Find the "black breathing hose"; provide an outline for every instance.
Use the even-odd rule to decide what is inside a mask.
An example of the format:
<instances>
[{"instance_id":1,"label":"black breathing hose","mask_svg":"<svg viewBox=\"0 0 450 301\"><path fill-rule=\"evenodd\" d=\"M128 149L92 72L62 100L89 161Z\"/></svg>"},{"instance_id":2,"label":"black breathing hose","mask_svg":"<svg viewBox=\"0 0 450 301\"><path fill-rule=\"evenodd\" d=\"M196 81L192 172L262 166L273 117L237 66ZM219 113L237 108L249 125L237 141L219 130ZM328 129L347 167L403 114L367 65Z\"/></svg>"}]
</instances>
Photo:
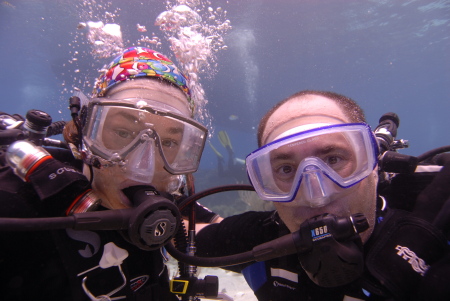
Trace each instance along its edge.
<instances>
[{"instance_id":1,"label":"black breathing hose","mask_svg":"<svg viewBox=\"0 0 450 301\"><path fill-rule=\"evenodd\" d=\"M422 154L418 156L417 157L419 161L419 162L423 162L434 157L435 156L446 152L450 152L450 145L446 145L448 146L444 146L433 149ZM435 163L434 161L433 163Z\"/></svg>"},{"instance_id":2,"label":"black breathing hose","mask_svg":"<svg viewBox=\"0 0 450 301\"><path fill-rule=\"evenodd\" d=\"M255 260L254 256L252 251L238 254L221 257L209 257L211 258L191 256L180 251L179 251L183 241L180 246L175 247L170 241L165 247L172 256L179 261L186 262L191 265L209 267L218 267L238 264L248 262ZM214 194L227 191L244 190L254 191L254 189L251 185L239 184L229 185L214 187L193 195L180 202L178 206L179 210L181 211L194 202L204 197Z\"/></svg>"},{"instance_id":3,"label":"black breathing hose","mask_svg":"<svg viewBox=\"0 0 450 301\"><path fill-rule=\"evenodd\" d=\"M254 191L254 190L253 186L249 185L241 184L235 184L233 185L227 185L215 187L208 189L205 190L199 193L193 195L180 202L178 206L179 210L182 211L185 207L189 205L193 202L205 197L216 193L228 191L243 190Z\"/></svg>"},{"instance_id":4,"label":"black breathing hose","mask_svg":"<svg viewBox=\"0 0 450 301\"><path fill-rule=\"evenodd\" d=\"M66 121L56 121L58 122L54 122L47 128L47 132L46 137L62 134L64 128L66 124Z\"/></svg>"},{"instance_id":5,"label":"black breathing hose","mask_svg":"<svg viewBox=\"0 0 450 301\"><path fill-rule=\"evenodd\" d=\"M168 243L165 247L169 254L179 261L182 261L192 265L198 266L209 267L218 267L229 266L254 261L255 259L254 255L252 251L248 251L243 253L232 255L220 257L204 257L190 256L177 250L172 243Z\"/></svg>"},{"instance_id":6,"label":"black breathing hose","mask_svg":"<svg viewBox=\"0 0 450 301\"><path fill-rule=\"evenodd\" d=\"M58 229L73 228L74 224L74 219L71 217L63 217L41 218L5 218L1 217L0 220L0 231L34 231L49 230Z\"/></svg>"},{"instance_id":7,"label":"black breathing hose","mask_svg":"<svg viewBox=\"0 0 450 301\"><path fill-rule=\"evenodd\" d=\"M62 229L67 228L77 230L124 230L130 228L128 223L130 216L134 213L134 209L115 209L117 210L93 211L94 212L77 213L70 216L62 217L27 218L0 218L0 231L36 231Z\"/></svg>"},{"instance_id":8,"label":"black breathing hose","mask_svg":"<svg viewBox=\"0 0 450 301\"><path fill-rule=\"evenodd\" d=\"M98 211L79 213L66 217L36 218L32 218L33 222L31 224L29 218L0 218L0 231L36 231L69 228L76 230L122 230L139 228L140 223L137 227L133 221L147 218L149 212L153 212L158 204L155 198L156 203L150 202L142 202L137 208ZM219 267L234 265L255 261L264 261L270 259L300 252L307 252L310 244L310 229L307 227L296 232L288 234L271 241L256 246L250 251L232 255L220 257L199 257L184 253L176 249L168 239L164 244L167 250L174 258L187 264L198 266ZM333 221L341 220L336 223L345 235L359 233L366 230L365 223L359 222L365 217L358 217L355 215L350 218L332 218ZM253 187L249 185L230 185L226 186L217 187L207 190L186 199L179 205L186 206L198 199L205 196L219 192L237 190L253 190ZM344 236L340 237L336 236L336 239L347 239ZM134 236L143 234L131 232ZM181 215L175 218L181 219ZM142 209L137 211L138 207Z\"/></svg>"},{"instance_id":9,"label":"black breathing hose","mask_svg":"<svg viewBox=\"0 0 450 301\"><path fill-rule=\"evenodd\" d=\"M369 225L363 214L358 213L348 217L339 217L329 214L324 214L313 217L303 222L298 231L284 235L275 239L258 245L252 248L252 250L232 255L217 257L204 257L190 256L179 251L170 243L165 246L167 250L175 259L197 266L220 267L235 265L255 261L264 261L292 254L307 254L312 250L315 244L323 247L327 240L314 240L311 235L311 231L320 228L326 228L326 237L332 237L331 241L340 242L347 242L359 238L358 234L368 229Z\"/></svg>"}]
</instances>

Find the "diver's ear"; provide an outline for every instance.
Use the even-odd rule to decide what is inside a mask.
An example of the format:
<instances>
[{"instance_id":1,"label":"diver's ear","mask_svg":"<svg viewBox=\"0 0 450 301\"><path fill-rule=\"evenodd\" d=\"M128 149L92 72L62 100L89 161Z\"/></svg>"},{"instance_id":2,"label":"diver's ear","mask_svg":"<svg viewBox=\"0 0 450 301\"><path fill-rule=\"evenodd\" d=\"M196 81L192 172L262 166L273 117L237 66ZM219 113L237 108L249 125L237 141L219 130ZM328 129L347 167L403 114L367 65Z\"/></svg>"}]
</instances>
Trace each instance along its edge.
<instances>
[{"instance_id":1,"label":"diver's ear","mask_svg":"<svg viewBox=\"0 0 450 301\"><path fill-rule=\"evenodd\" d=\"M63 134L62 132L65 141L74 145L78 146L80 142L79 141L79 134L74 121L72 120L71 120L67 122L66 123L63 129Z\"/></svg>"}]
</instances>

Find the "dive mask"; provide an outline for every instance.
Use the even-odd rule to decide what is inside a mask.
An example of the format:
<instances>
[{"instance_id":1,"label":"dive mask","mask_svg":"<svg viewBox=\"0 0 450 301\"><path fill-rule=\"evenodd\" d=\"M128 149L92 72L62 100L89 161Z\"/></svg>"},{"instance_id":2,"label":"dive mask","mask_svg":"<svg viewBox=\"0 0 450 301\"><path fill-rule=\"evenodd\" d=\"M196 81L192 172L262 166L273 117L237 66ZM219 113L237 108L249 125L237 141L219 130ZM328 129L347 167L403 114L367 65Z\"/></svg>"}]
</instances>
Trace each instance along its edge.
<instances>
[{"instance_id":1,"label":"dive mask","mask_svg":"<svg viewBox=\"0 0 450 301\"><path fill-rule=\"evenodd\" d=\"M369 126L363 123L354 123L352 124L343 124L327 125L321 124L302 126L290 130L277 137L281 137L251 153L246 159L247 171L252 184L261 199L280 202L289 202L295 199L299 191L302 195L298 196L301 205L319 207L324 206L330 202L330 196L356 184L368 176L377 165L378 149L375 138Z\"/></svg>"},{"instance_id":2,"label":"dive mask","mask_svg":"<svg viewBox=\"0 0 450 301\"><path fill-rule=\"evenodd\" d=\"M166 170L172 174L183 174L195 172L198 167L207 135L207 128L189 118L184 117L178 110L166 104L156 101L144 99L124 99L118 100L102 98L95 98L89 102L86 123L83 128L83 134L84 150L89 162L96 158L104 166L119 165L130 179L149 184L153 177L155 165L155 155L159 154Z\"/></svg>"}]
</instances>

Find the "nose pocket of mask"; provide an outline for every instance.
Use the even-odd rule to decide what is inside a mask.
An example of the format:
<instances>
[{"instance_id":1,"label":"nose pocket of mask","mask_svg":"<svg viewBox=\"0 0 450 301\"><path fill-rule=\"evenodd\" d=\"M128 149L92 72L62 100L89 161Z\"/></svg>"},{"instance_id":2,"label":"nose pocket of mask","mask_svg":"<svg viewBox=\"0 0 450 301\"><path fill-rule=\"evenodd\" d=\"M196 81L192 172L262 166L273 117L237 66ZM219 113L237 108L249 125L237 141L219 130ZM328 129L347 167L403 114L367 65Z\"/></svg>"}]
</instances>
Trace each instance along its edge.
<instances>
[{"instance_id":1,"label":"nose pocket of mask","mask_svg":"<svg viewBox=\"0 0 450 301\"><path fill-rule=\"evenodd\" d=\"M327 205L330 201L330 197L334 190L333 184L323 172L320 168L314 165L309 165L304 168L302 178L302 184L300 188L302 192L303 197L305 204L311 207L321 207Z\"/></svg>"},{"instance_id":2,"label":"nose pocket of mask","mask_svg":"<svg viewBox=\"0 0 450 301\"><path fill-rule=\"evenodd\" d=\"M155 166L155 143L153 139L147 139L129 154L126 166L126 172L129 178L136 181L144 183L150 183L153 178Z\"/></svg>"}]
</instances>

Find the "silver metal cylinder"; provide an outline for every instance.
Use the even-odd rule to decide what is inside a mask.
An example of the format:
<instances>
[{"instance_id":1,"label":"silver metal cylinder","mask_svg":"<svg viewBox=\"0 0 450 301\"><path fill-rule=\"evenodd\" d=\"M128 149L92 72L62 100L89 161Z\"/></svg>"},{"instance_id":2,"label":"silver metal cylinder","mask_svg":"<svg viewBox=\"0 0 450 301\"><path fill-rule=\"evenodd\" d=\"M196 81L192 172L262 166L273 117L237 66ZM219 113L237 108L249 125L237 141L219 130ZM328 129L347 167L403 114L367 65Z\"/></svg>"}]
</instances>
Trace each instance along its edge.
<instances>
[{"instance_id":1,"label":"silver metal cylinder","mask_svg":"<svg viewBox=\"0 0 450 301\"><path fill-rule=\"evenodd\" d=\"M13 169L14 173L20 177L24 181L30 169L39 161L43 158L50 155L44 148L39 147L28 141L22 140L12 143L8 148L6 154L6 160L9 166Z\"/></svg>"},{"instance_id":2,"label":"silver metal cylinder","mask_svg":"<svg viewBox=\"0 0 450 301\"><path fill-rule=\"evenodd\" d=\"M101 203L101 199L91 190L89 190L82 196L77 201L66 213L67 215L71 215L75 213L81 213L93 211L97 210L97 209Z\"/></svg>"}]
</instances>

